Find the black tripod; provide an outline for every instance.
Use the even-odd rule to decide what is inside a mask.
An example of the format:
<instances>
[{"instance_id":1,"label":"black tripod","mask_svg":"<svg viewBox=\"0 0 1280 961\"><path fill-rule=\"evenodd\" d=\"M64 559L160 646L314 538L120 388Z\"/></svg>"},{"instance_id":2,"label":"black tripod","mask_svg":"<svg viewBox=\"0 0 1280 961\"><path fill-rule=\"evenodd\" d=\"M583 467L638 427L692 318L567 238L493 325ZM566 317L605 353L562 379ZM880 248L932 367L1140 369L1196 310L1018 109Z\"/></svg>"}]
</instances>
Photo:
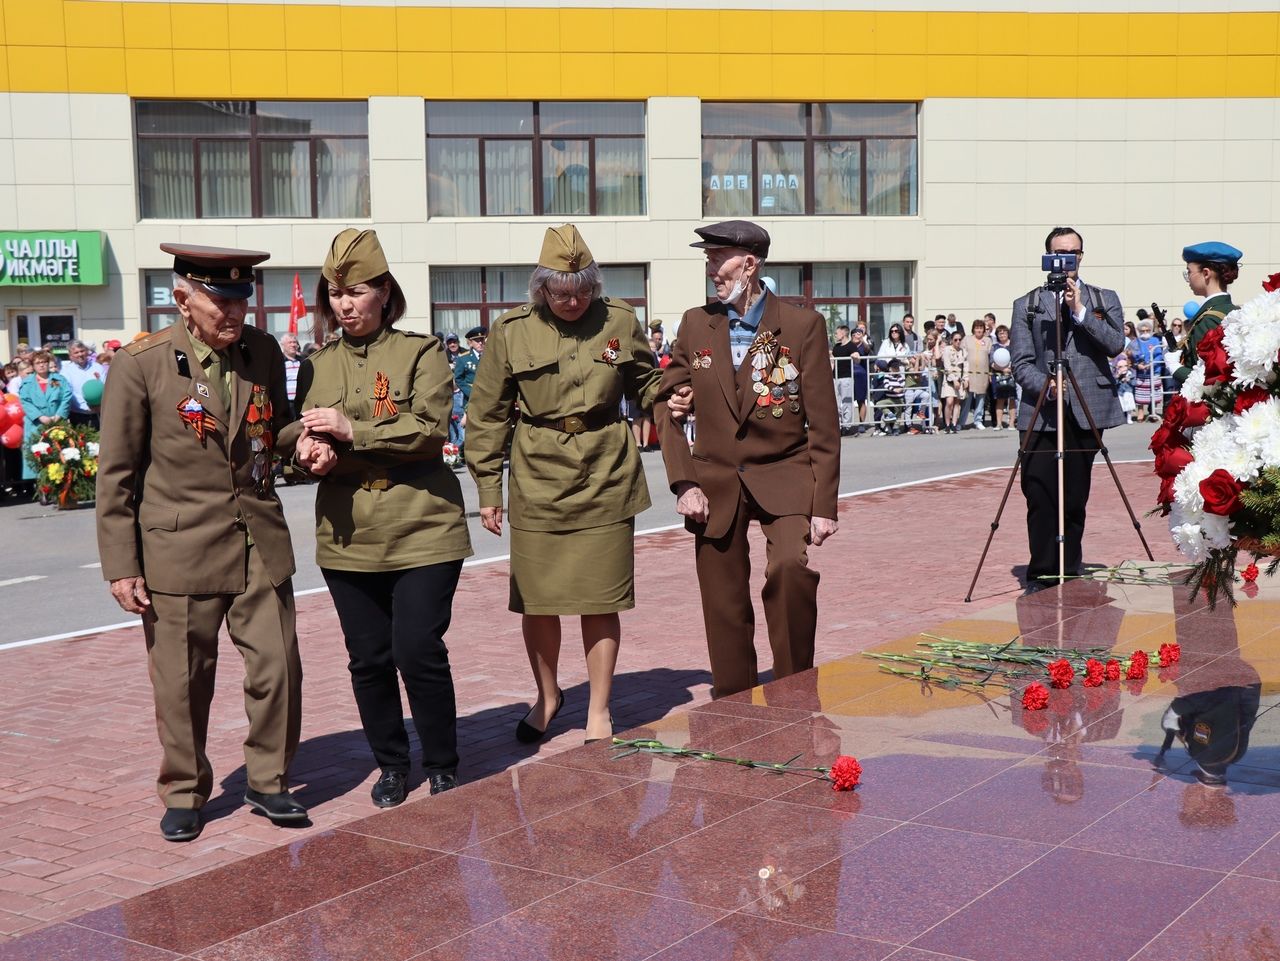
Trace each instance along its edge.
<instances>
[{"instance_id":1,"label":"black tripod","mask_svg":"<svg viewBox=\"0 0 1280 961\"><path fill-rule=\"evenodd\" d=\"M1076 403L1085 415L1099 452L1104 458L1114 483L1149 560L1155 561L1138 520L1123 489L1099 430L1068 361L1063 358L1062 317L1065 289L1055 289L1056 318L1055 322L1056 344L1055 358L1050 365L1052 376L1045 380L1010 474L998 509L991 525L988 537L964 600L970 602L978 579L998 527L1012 487L1030 445L1035 438L1035 429L1051 387L1054 387L1056 410L1057 507L1058 511L1057 539L1058 549L1058 585L1065 581L1065 534L1064 453L1081 453L1082 449L1064 450L1063 421L1065 411L1064 388L1069 382Z\"/></svg>"}]
</instances>

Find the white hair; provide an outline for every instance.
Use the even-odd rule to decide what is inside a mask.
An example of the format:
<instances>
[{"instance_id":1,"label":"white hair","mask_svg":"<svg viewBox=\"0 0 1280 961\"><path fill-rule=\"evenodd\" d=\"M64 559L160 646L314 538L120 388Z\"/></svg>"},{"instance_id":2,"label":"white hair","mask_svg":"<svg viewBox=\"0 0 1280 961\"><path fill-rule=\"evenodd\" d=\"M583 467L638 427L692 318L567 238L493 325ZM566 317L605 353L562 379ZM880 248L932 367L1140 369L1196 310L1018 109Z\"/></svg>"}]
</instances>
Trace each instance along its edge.
<instances>
[{"instance_id":1,"label":"white hair","mask_svg":"<svg viewBox=\"0 0 1280 961\"><path fill-rule=\"evenodd\" d=\"M594 262L578 272L563 272L540 266L534 267L529 284L529 295L532 302L540 306L546 303L545 293L548 288L557 293L562 293L589 288L591 301L600 298L603 293L603 278L599 265Z\"/></svg>"}]
</instances>

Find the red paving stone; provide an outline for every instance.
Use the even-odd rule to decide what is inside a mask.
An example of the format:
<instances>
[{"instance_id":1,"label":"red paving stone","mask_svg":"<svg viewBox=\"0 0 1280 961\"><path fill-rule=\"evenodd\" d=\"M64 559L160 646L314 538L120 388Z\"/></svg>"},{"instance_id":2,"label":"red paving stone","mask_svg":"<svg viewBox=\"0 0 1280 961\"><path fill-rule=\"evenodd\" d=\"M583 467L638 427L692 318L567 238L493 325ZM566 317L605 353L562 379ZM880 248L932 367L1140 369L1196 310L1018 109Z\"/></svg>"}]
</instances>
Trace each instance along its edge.
<instances>
[{"instance_id":1,"label":"red paving stone","mask_svg":"<svg viewBox=\"0 0 1280 961\"><path fill-rule=\"evenodd\" d=\"M241 697L242 664L227 640L212 717L209 749L217 784L203 835L190 845L172 846L159 838L154 779L158 755L141 630L120 630L4 652L0 692L0 942L72 916L373 815L367 791L377 776L352 702L342 642L327 594L298 598L298 625L305 672L303 742L293 769L295 787L312 812L312 827L281 830L250 814L240 803L244 782L240 743L246 728ZM841 502L841 532L811 557L821 573L818 660L830 660L1014 600L1018 587L1012 570L1026 560L1021 498L1015 489L971 605L962 601L1008 473L994 471L848 498ZM517 617L507 611L507 564L495 563L466 569L457 593L450 641L457 691L464 781L578 747L583 737L586 685L576 626L567 620L561 670L567 702L549 740L533 749L517 745L511 731L528 707L531 684ZM709 699L709 680L689 534L671 530L637 540L637 609L623 616L624 639L615 689L614 714L620 729L646 724ZM1100 472L1093 487L1085 560L1110 565L1142 554L1110 479ZM1119 465L1118 471L1138 510L1144 510L1155 493L1154 479L1145 465ZM1147 517L1142 524L1158 560L1174 558L1162 520ZM768 652L758 598L764 549L757 544L757 647L767 668Z\"/></svg>"}]
</instances>

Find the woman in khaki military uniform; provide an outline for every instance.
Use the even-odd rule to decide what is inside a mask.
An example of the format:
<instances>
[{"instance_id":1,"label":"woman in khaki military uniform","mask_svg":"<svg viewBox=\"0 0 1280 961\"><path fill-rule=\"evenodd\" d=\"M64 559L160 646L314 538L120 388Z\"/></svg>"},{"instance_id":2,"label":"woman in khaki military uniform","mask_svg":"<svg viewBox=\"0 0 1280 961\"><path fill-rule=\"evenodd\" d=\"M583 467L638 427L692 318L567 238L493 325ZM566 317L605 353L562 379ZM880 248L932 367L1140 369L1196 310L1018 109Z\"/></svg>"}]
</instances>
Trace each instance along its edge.
<instances>
[{"instance_id":1,"label":"woman in khaki military uniform","mask_svg":"<svg viewBox=\"0 0 1280 961\"><path fill-rule=\"evenodd\" d=\"M298 463L322 477L317 493L317 557L345 634L354 693L365 733L383 774L371 791L375 805L388 808L404 801L410 758L396 672L403 678L432 795L456 786L456 704L445 636L463 559L471 553L460 484L441 458L452 407L452 377L441 342L435 337L398 331L392 326L405 312L405 299L388 266L374 230L346 229L334 239L324 265L316 300L317 342L340 328L342 337L311 355L299 370L297 403L305 433L299 444Z\"/></svg>"},{"instance_id":2,"label":"woman in khaki military uniform","mask_svg":"<svg viewBox=\"0 0 1280 961\"><path fill-rule=\"evenodd\" d=\"M633 517L650 505L638 450L618 412L623 394L637 398L642 408L650 408L662 375L631 306L603 297L600 271L574 225L548 229L530 284L531 303L504 314L492 327L469 400L466 460L478 486L482 524L495 535L502 531L504 452L510 442L511 610L523 614L523 634L538 691L537 702L517 727L517 737L527 744L541 739L564 701L557 680L562 615L580 615L590 686L586 734L589 742L612 734L609 699L620 639L619 612L634 607ZM512 425L518 403L519 421Z\"/></svg>"}]
</instances>

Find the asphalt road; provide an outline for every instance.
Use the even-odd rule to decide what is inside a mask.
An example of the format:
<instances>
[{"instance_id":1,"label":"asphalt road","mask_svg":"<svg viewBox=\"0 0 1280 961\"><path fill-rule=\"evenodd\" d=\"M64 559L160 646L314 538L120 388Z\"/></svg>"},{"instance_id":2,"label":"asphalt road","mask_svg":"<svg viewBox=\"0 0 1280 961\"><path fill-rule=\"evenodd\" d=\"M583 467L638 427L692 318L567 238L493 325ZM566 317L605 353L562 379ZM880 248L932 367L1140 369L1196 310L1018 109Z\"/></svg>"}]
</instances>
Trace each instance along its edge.
<instances>
[{"instance_id":1,"label":"asphalt road","mask_svg":"<svg viewBox=\"0 0 1280 961\"><path fill-rule=\"evenodd\" d=\"M59 511L29 502L0 501L0 541L5 547L5 560L0 569L0 649L23 641L129 622L132 618L117 607L102 579L97 558L92 510ZM840 491L842 495L991 467L1011 468L1016 450L1015 432L968 431L956 436L848 437L843 442ZM314 486L280 487L298 561L295 591L323 589L323 580L314 562ZM654 506L637 517L637 532L666 527L680 522L667 486L660 453L642 454ZM496 538L479 526L475 488L465 471L460 471L476 560L506 555L507 537ZM1151 428L1137 425L1111 430L1106 439L1114 461L1147 459ZM193 554L188 563L198 566L201 557ZM1096 469L1105 470L1100 458Z\"/></svg>"}]
</instances>

